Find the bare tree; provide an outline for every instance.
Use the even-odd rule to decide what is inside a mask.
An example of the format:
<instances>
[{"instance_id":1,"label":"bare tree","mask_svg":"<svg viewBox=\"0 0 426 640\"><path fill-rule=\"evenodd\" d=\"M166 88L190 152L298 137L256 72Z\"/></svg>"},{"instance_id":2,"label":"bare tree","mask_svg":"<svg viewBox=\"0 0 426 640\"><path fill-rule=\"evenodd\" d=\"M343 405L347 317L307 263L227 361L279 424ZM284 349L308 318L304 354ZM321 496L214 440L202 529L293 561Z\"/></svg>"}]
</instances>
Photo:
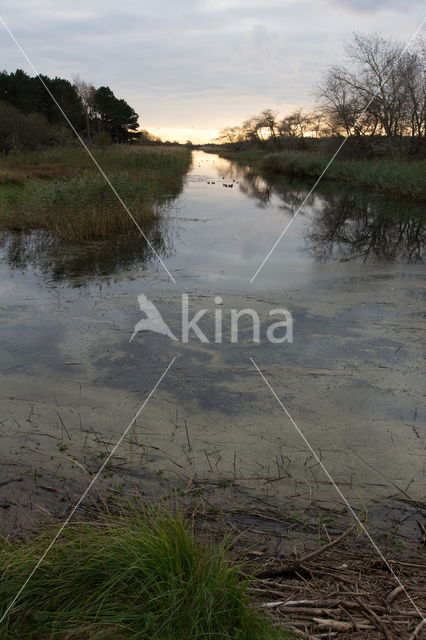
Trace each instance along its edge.
<instances>
[{"instance_id":1,"label":"bare tree","mask_svg":"<svg viewBox=\"0 0 426 640\"><path fill-rule=\"evenodd\" d=\"M261 130L257 116L252 116L244 121L242 124L241 129L244 140L258 144L258 145L262 147L263 139L261 135Z\"/></svg>"},{"instance_id":2,"label":"bare tree","mask_svg":"<svg viewBox=\"0 0 426 640\"><path fill-rule=\"evenodd\" d=\"M237 126L229 126L221 129L217 138L217 141L221 143L228 143L232 144L241 141L243 137L241 127Z\"/></svg>"},{"instance_id":3,"label":"bare tree","mask_svg":"<svg viewBox=\"0 0 426 640\"><path fill-rule=\"evenodd\" d=\"M407 106L408 110L409 126L411 130L411 136L420 138L426 136L426 66L424 62L426 58L426 49L424 40L418 38L414 45L413 50L407 57L407 63L405 71L405 80L407 96Z\"/></svg>"},{"instance_id":4,"label":"bare tree","mask_svg":"<svg viewBox=\"0 0 426 640\"><path fill-rule=\"evenodd\" d=\"M322 110L328 120L331 129L337 133L364 135L384 134L388 136L399 136L409 133L414 136L425 136L425 67L420 44L407 50L403 43L393 40L388 40L378 35L355 34L353 41L345 49L353 67L333 66L327 72L319 92Z\"/></svg>"},{"instance_id":5,"label":"bare tree","mask_svg":"<svg viewBox=\"0 0 426 640\"><path fill-rule=\"evenodd\" d=\"M277 113L270 109L264 109L257 117L257 125L260 132L264 129L268 131L270 140L271 138L276 145L277 143L278 124L277 117Z\"/></svg>"},{"instance_id":6,"label":"bare tree","mask_svg":"<svg viewBox=\"0 0 426 640\"><path fill-rule=\"evenodd\" d=\"M82 80L78 75L74 76L73 81L84 108L86 124L86 133L89 140L91 139L91 130L90 125L95 113L94 104L95 106L95 96L96 90L93 85Z\"/></svg>"},{"instance_id":7,"label":"bare tree","mask_svg":"<svg viewBox=\"0 0 426 640\"><path fill-rule=\"evenodd\" d=\"M332 135L338 135L342 133L349 135L355 131L357 121L362 111L362 103L357 97L356 92L346 81L347 72L340 67L334 66L329 69L324 79L319 95L321 101L320 110L329 127L330 131Z\"/></svg>"},{"instance_id":8,"label":"bare tree","mask_svg":"<svg viewBox=\"0 0 426 640\"><path fill-rule=\"evenodd\" d=\"M312 118L310 114L301 109L297 109L283 118L279 124L279 130L281 135L285 137L291 137L304 138L307 132L311 130L312 122Z\"/></svg>"},{"instance_id":9,"label":"bare tree","mask_svg":"<svg viewBox=\"0 0 426 640\"><path fill-rule=\"evenodd\" d=\"M320 109L313 109L309 114L309 119L310 123L309 127L312 134L315 138L325 137L331 135L331 131L326 119L323 113Z\"/></svg>"}]
</instances>

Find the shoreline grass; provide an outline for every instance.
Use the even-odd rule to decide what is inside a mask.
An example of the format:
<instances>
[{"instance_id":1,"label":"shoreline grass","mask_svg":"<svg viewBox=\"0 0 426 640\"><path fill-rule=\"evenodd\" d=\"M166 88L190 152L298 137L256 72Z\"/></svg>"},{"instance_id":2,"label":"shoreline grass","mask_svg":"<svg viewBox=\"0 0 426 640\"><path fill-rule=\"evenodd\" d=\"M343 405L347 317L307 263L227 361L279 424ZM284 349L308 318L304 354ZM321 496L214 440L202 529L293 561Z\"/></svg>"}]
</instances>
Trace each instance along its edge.
<instances>
[{"instance_id":1,"label":"shoreline grass","mask_svg":"<svg viewBox=\"0 0 426 640\"><path fill-rule=\"evenodd\" d=\"M380 194L413 202L426 202L426 160L412 160L379 158L364 160L345 160L337 159L332 163L323 177L326 180L361 186ZM215 152L227 159L238 161L243 161L253 164L265 173L317 179L330 161L331 155L308 151L282 151L272 152L263 150L223 151L216 149Z\"/></svg>"},{"instance_id":2,"label":"shoreline grass","mask_svg":"<svg viewBox=\"0 0 426 640\"><path fill-rule=\"evenodd\" d=\"M324 178L328 180L356 184L393 197L408 199L416 201L426 200L426 160L420 161L413 161L390 159L382 159L360 160L336 160L328 168ZM265 155L261 162L261 169L267 172L280 173L296 176L318 178L322 173L330 160L327 155L308 152L281 152Z\"/></svg>"},{"instance_id":3,"label":"shoreline grass","mask_svg":"<svg viewBox=\"0 0 426 640\"><path fill-rule=\"evenodd\" d=\"M285 640L289 637L283 630L274 629L262 613L251 606L247 592L248 580L243 580L240 567L228 560L225 546L201 545L181 515L172 515L171 510L150 507L141 512L130 511L114 517L108 516L96 522L72 524L66 529L31 579L0 630L1 640L50 640L64 638L76 640L133 640L147 638L155 640ZM0 611L4 611L23 583L53 536L52 530L47 530L30 541L17 543L2 541L0 545Z\"/></svg>"},{"instance_id":4,"label":"shoreline grass","mask_svg":"<svg viewBox=\"0 0 426 640\"><path fill-rule=\"evenodd\" d=\"M77 242L125 232L133 228L134 224L86 152L76 148L56 148L38 152L30 152L7 157L0 162L0 229L21 232L43 231L60 241ZM179 194L183 185L183 178L191 162L190 152L184 148L159 149L155 147L135 148L115 145L106 149L93 149L93 154L138 223L160 217L166 204Z\"/></svg>"}]
</instances>

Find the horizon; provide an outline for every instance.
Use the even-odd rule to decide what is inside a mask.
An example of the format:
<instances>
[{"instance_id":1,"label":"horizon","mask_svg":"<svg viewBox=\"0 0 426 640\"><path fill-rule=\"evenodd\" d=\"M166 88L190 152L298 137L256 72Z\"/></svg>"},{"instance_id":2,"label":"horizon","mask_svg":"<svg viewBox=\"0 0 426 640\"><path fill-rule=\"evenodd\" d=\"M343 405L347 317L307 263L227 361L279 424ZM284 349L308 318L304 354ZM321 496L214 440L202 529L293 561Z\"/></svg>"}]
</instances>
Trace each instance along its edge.
<instances>
[{"instance_id":1,"label":"horizon","mask_svg":"<svg viewBox=\"0 0 426 640\"><path fill-rule=\"evenodd\" d=\"M310 108L314 102L314 89L330 64L344 61L344 47L354 31L369 33L379 31L385 37L408 40L422 19L422 3L415 0L408 6L401 0L360 0L321 0L317 2L274 1L265 5L259 0L205 0L178 7L169 0L160 0L155 9L145 6L118 7L109 0L102 4L97 0L89 4L76 1L71 9L58 8L51 0L28 0L25 11L11 6L4 14L5 21L39 73L71 79L76 75L96 86L109 85L117 97L125 99L138 113L140 127L161 138L185 142L189 139L195 143L211 142L222 128L236 124L267 107L284 114L296 108ZM0 50L4 69L21 68L33 75L32 70L3 28Z\"/></svg>"},{"instance_id":2,"label":"horizon","mask_svg":"<svg viewBox=\"0 0 426 640\"><path fill-rule=\"evenodd\" d=\"M166 141L183 143L190 141L195 144L206 144L215 140L219 133L220 129L206 129L184 128L162 127L154 127L145 126L140 128L148 130L146 131L155 136L160 137L163 142Z\"/></svg>"}]
</instances>

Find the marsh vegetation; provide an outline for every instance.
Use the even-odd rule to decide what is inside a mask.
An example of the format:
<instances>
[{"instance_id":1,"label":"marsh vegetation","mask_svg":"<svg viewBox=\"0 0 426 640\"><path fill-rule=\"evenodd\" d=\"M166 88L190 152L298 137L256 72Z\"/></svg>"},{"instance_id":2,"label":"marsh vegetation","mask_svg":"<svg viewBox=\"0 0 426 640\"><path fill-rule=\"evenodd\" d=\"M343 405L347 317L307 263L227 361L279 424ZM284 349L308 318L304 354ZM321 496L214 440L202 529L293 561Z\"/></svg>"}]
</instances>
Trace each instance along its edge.
<instances>
[{"instance_id":1,"label":"marsh vegetation","mask_svg":"<svg viewBox=\"0 0 426 640\"><path fill-rule=\"evenodd\" d=\"M327 180L356 184L367 188L374 192L418 202L426 200L426 160L413 161L400 159L382 159L358 160L338 160L332 163L323 177ZM260 169L266 172L300 177L319 178L330 159L325 153L317 152L288 151L264 154L259 163Z\"/></svg>"},{"instance_id":2,"label":"marsh vegetation","mask_svg":"<svg viewBox=\"0 0 426 640\"><path fill-rule=\"evenodd\" d=\"M43 232L56 241L76 242L99 238L105 238L131 231L136 227L115 194L84 149L72 148L49 148L44 150L10 155L0 161L0 228L7 231L24 232ZM131 147L123 145L93 149L93 155L138 223L158 219L169 201L177 196L182 187L182 179L190 164L190 151L183 147Z\"/></svg>"}]
</instances>

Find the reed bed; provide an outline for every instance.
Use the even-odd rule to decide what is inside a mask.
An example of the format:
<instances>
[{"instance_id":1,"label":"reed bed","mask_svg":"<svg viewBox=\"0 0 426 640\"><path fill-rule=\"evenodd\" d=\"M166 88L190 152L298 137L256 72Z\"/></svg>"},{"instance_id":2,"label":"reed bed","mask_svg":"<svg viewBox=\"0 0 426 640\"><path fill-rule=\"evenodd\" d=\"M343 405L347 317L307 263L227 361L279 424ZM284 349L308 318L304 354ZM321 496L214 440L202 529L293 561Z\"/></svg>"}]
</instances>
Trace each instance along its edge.
<instances>
[{"instance_id":1,"label":"reed bed","mask_svg":"<svg viewBox=\"0 0 426 640\"><path fill-rule=\"evenodd\" d=\"M360 185L390 196L418 201L426 201L426 160L419 160L413 161L398 159L386 159L359 160L344 160L336 159L328 168L323 179L333 180ZM330 160L328 155L311 152L288 151L266 154L260 162L260 168L267 172L304 177L318 178L322 173Z\"/></svg>"},{"instance_id":2,"label":"reed bed","mask_svg":"<svg viewBox=\"0 0 426 640\"><path fill-rule=\"evenodd\" d=\"M61 148L10 156L0 164L0 229L23 232L43 231L60 241L76 242L109 236L133 230L135 225L112 190L84 150L73 148L65 149ZM106 149L94 149L93 154L137 222L156 219L162 215L168 202L179 194L182 188L182 181L190 163L190 152L184 148L134 148L114 146Z\"/></svg>"}]
</instances>

